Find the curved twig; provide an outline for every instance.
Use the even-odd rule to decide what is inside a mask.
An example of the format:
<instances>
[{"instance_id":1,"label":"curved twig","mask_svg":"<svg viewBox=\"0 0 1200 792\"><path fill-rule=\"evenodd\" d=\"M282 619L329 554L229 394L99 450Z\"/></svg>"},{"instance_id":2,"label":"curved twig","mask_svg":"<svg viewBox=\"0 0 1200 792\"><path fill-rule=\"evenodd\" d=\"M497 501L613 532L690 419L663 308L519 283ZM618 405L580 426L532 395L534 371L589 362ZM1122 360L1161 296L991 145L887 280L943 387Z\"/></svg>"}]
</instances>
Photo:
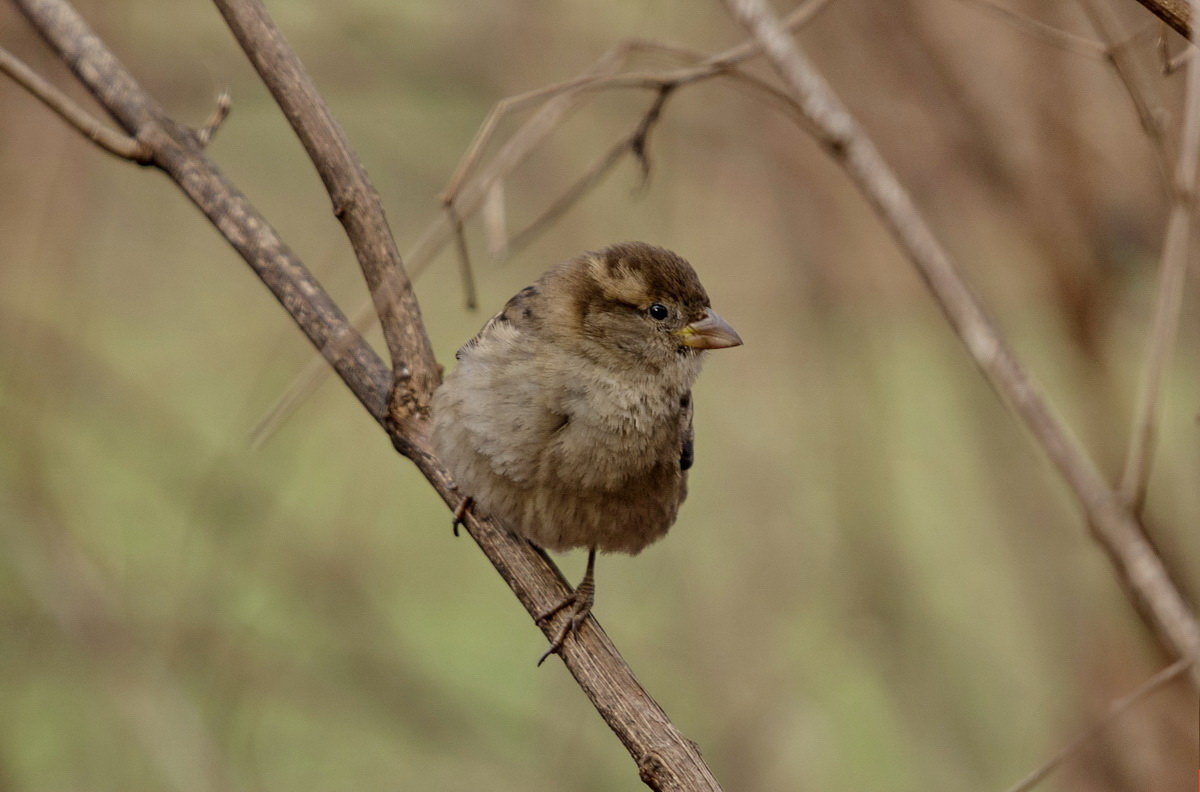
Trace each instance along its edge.
<instances>
[{"instance_id":1,"label":"curved twig","mask_svg":"<svg viewBox=\"0 0 1200 792\"><path fill-rule=\"evenodd\" d=\"M0 70L38 99L83 135L105 151L118 157L145 165L149 160L149 148L134 138L114 130L86 111L8 51L0 47Z\"/></svg>"}]
</instances>

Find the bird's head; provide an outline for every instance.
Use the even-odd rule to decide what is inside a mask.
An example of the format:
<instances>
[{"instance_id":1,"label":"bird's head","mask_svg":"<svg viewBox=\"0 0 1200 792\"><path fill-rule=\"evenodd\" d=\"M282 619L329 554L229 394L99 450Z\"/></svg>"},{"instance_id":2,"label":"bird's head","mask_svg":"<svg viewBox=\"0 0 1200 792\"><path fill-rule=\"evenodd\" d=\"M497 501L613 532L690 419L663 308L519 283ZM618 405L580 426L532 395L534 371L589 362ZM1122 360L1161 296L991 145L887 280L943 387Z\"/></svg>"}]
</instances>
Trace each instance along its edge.
<instances>
[{"instance_id":1,"label":"bird's head","mask_svg":"<svg viewBox=\"0 0 1200 792\"><path fill-rule=\"evenodd\" d=\"M600 362L616 367L633 367L659 371L695 357L705 350L738 346L743 342L734 329L712 310L708 296L689 262L671 251L645 243L627 242L584 254L552 271L545 287L559 293L561 310L556 319L565 341L579 345L581 351Z\"/></svg>"}]
</instances>

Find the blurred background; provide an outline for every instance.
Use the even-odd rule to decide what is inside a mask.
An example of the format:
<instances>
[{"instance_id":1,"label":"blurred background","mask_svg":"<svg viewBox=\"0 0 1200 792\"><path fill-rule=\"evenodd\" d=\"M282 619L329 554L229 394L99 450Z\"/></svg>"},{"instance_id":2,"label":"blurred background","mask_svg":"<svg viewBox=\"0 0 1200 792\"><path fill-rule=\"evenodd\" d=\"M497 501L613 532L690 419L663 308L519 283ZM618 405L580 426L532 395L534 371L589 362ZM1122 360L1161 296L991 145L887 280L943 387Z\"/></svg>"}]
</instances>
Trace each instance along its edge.
<instances>
[{"instance_id":1,"label":"blurred background","mask_svg":"<svg viewBox=\"0 0 1200 792\"><path fill-rule=\"evenodd\" d=\"M338 381L328 381L257 445L254 429L314 355L307 342L230 248L165 177L104 155L6 79L0 83L0 790L96 790L611 790L640 788L631 761L557 661L534 668L545 641L469 539L452 539L447 510ZM676 249L696 265L719 311L743 334L745 348L712 356L696 391L697 456L691 496L670 536L638 557L600 558L597 615L640 677L730 790L1004 790L1103 714L1108 705L1170 662L1135 614L1056 472L983 381L908 264L844 176L788 116L730 80L711 80L679 89L650 138L651 180L627 160L566 215L503 261L489 255L484 223L467 219L481 309L469 312L451 245L416 280L430 334L442 362L510 295L557 261L616 240L643 239ZM1015 347L1111 478L1120 474L1167 214L1162 162L1080 4L1005 0L1007 7L1088 40L1064 39L961 0L832 0L797 37L876 140ZM619 41L637 35L715 53L745 39L719 4L512 0L494 3L274 0L269 5L364 158L405 252L439 219L439 195L488 110L501 98L577 76ZM366 298L357 267L311 164L209 3L80 0L79 9L130 69L179 121L200 126L227 85L234 109L209 151L349 312ZM1148 530L1190 597L1200 582L1200 368L1196 278L1189 281L1146 510ZM1038 787L1047 790L1190 790L1197 756L1196 696L1181 680L1145 699ZM654 94L627 89L590 96L503 184L508 230L530 223L636 122ZM1151 105L1176 135L1184 76L1161 73L1157 21L1131 0L1104 0ZM0 42L77 97L85 97L16 11L0 4ZM633 71L673 68L676 58L640 53ZM531 114L505 120L485 162ZM582 574L582 553L559 558L569 580Z\"/></svg>"}]
</instances>

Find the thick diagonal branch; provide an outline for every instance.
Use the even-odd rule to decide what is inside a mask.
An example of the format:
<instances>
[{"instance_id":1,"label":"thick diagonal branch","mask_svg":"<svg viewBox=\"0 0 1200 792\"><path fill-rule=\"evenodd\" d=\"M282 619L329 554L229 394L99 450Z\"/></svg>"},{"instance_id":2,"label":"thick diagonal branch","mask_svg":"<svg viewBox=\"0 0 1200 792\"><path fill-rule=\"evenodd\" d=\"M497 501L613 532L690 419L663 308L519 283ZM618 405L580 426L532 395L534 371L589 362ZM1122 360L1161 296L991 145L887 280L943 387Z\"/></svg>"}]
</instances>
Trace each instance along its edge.
<instances>
[{"instance_id":1,"label":"thick diagonal branch","mask_svg":"<svg viewBox=\"0 0 1200 792\"><path fill-rule=\"evenodd\" d=\"M393 380L389 370L269 224L208 158L195 132L170 120L65 0L13 0L43 36L126 132L149 148L151 165L164 171L202 211L269 288L376 421L384 427L394 445L411 459L446 503L455 506L462 498L430 449L426 422L418 412L402 423L391 419L388 402ZM720 790L694 743L684 737L639 682L598 624L590 618L575 639L564 646L561 656L570 673L635 760L642 780L654 790ZM466 521L468 530L531 616L544 612L570 592L560 573L545 556L482 516L470 513ZM423 345L429 343L418 315L401 317L421 332ZM386 225L364 227L366 234L386 233ZM418 360L421 352L403 349L405 359ZM339 167L325 161L320 167Z\"/></svg>"},{"instance_id":2,"label":"thick diagonal branch","mask_svg":"<svg viewBox=\"0 0 1200 792\"><path fill-rule=\"evenodd\" d=\"M809 121L820 144L829 152L860 190L920 274L979 369L1019 417L1062 474L1083 509L1092 533L1111 559L1119 578L1164 645L1178 658L1200 657L1200 626L1131 512L1106 482L1089 454L1051 407L1037 382L1029 375L983 308L875 145L783 27L764 0L725 0L732 13L759 41L799 109ZM1200 688L1200 673L1193 664L1193 682Z\"/></svg>"},{"instance_id":3,"label":"thick diagonal branch","mask_svg":"<svg viewBox=\"0 0 1200 792\"><path fill-rule=\"evenodd\" d=\"M1190 4L1190 0L1138 0L1138 2L1157 16L1164 22L1185 38L1191 38L1191 22L1192 16Z\"/></svg>"}]
</instances>

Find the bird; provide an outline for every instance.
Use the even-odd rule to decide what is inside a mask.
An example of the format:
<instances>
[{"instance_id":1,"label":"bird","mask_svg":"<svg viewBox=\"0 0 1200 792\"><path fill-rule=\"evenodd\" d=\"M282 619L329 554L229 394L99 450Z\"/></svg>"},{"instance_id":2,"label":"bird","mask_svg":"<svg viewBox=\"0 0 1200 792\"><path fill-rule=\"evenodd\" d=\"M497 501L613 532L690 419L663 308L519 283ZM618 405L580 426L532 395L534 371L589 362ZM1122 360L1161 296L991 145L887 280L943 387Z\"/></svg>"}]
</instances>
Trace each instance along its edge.
<instances>
[{"instance_id":1,"label":"bird","mask_svg":"<svg viewBox=\"0 0 1200 792\"><path fill-rule=\"evenodd\" d=\"M687 477L694 460L693 389L706 351L742 345L740 335L712 309L708 295L690 263L670 250L643 242L624 242L581 254L546 271L537 281L518 292L456 354L457 363L432 398L432 444L462 497L454 517L455 533L467 509L479 509L539 548L556 552L585 547L588 552L586 571L579 585L559 604L536 617L540 625L564 611L567 617L538 664L560 649L591 612L595 594L594 569L597 552L636 554L666 534L687 494Z\"/></svg>"}]
</instances>

